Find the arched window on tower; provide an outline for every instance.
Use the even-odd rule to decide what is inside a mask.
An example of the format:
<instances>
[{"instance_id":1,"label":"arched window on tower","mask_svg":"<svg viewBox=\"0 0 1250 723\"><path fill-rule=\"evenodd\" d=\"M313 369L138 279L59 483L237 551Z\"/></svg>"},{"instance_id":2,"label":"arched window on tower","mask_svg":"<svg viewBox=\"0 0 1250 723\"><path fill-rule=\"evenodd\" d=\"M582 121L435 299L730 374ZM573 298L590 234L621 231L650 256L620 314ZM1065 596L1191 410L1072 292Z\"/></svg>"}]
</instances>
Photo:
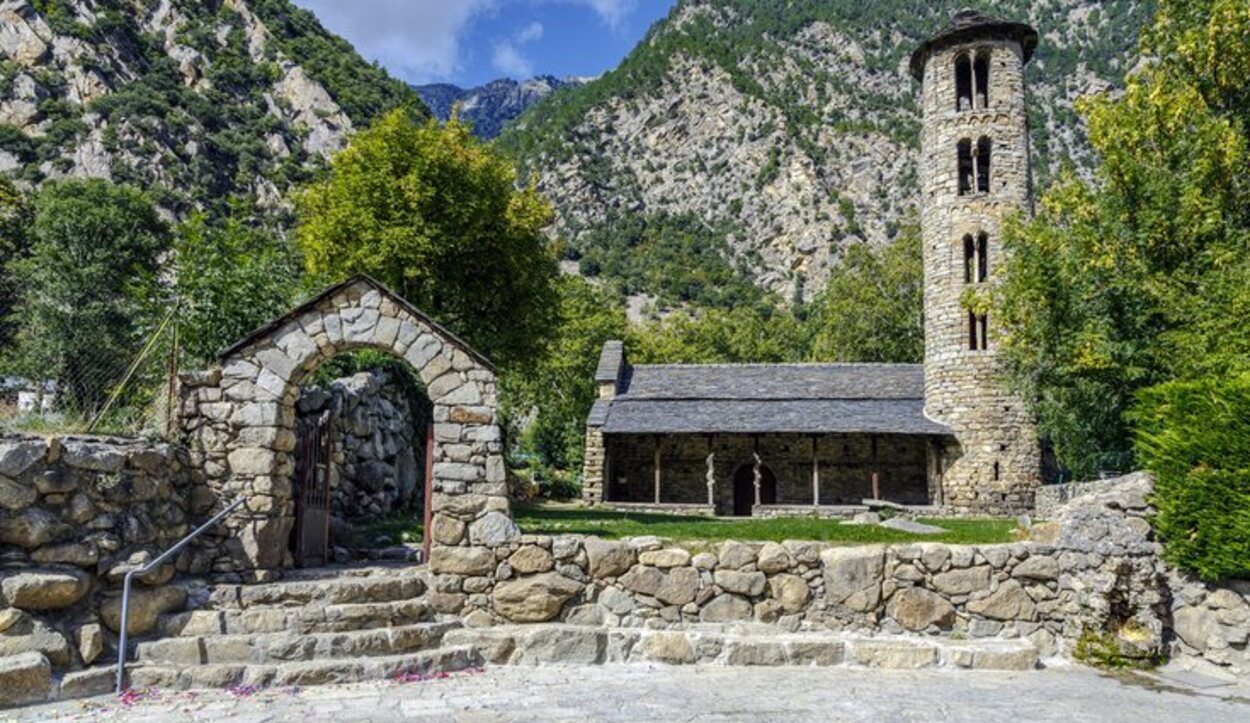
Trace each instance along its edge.
<instances>
[{"instance_id":1,"label":"arched window on tower","mask_svg":"<svg viewBox=\"0 0 1250 723\"><path fill-rule=\"evenodd\" d=\"M973 155L971 139L964 139L958 142L958 187L960 196L968 195L973 192L976 177L975 168L975 160Z\"/></svg>"},{"instance_id":2,"label":"arched window on tower","mask_svg":"<svg viewBox=\"0 0 1250 723\"><path fill-rule=\"evenodd\" d=\"M989 108L989 97L988 93L989 87L990 62L989 53L984 51L977 54L972 70L972 77L975 93L973 97L974 108L983 110Z\"/></svg>"},{"instance_id":3,"label":"arched window on tower","mask_svg":"<svg viewBox=\"0 0 1250 723\"><path fill-rule=\"evenodd\" d=\"M969 311L969 315L968 319L969 323L968 329L969 347L970 351L986 351L988 348L988 314L977 314L973 311Z\"/></svg>"},{"instance_id":4,"label":"arched window on tower","mask_svg":"<svg viewBox=\"0 0 1250 723\"><path fill-rule=\"evenodd\" d=\"M973 61L967 53L959 55L956 59L955 64L956 96L957 100L956 111L972 110L973 106Z\"/></svg>"},{"instance_id":5,"label":"arched window on tower","mask_svg":"<svg viewBox=\"0 0 1250 723\"><path fill-rule=\"evenodd\" d=\"M982 232L975 237L970 233L963 237L964 255L964 277L965 283L982 283L986 281L988 276L988 235Z\"/></svg>"},{"instance_id":6,"label":"arched window on tower","mask_svg":"<svg viewBox=\"0 0 1250 723\"><path fill-rule=\"evenodd\" d=\"M977 193L990 193L992 150L992 141L987 137L981 137L978 141L975 161Z\"/></svg>"}]
</instances>

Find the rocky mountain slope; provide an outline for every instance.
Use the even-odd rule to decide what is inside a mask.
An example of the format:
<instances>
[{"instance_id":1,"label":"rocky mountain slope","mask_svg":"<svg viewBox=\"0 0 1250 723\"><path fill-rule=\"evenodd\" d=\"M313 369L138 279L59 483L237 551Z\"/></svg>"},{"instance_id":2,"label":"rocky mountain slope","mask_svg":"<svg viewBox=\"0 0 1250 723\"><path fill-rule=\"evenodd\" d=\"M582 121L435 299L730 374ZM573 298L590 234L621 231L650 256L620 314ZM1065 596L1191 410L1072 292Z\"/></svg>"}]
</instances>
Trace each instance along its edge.
<instances>
[{"instance_id":1,"label":"rocky mountain slope","mask_svg":"<svg viewBox=\"0 0 1250 723\"><path fill-rule=\"evenodd\" d=\"M576 77L562 78L546 75L521 81L502 79L474 88L464 88L449 84L414 85L414 89L436 117L443 122L450 118L453 109L459 103L460 118L473 124L475 135L488 140L497 137L505 125L519 116L528 108L561 88L582 86L588 80Z\"/></svg>"},{"instance_id":2,"label":"rocky mountain slope","mask_svg":"<svg viewBox=\"0 0 1250 723\"><path fill-rule=\"evenodd\" d=\"M680 240L683 247L719 249L725 261L765 288L792 298L819 288L844 247L859 240L880 244L894 236L916 206L918 130L917 86L906 71L909 53L968 0L794 0L679 0L669 17L658 24L615 72L535 106L502 135L501 142L515 153L558 209L557 232L569 240L568 256L588 275L612 275L611 266L643 244L666 244L664 227L702 228L700 241ZM1136 36L1154 11L1154 0L988 0L970 4L995 15L1032 22L1042 33L1042 44L1028 72L1034 145L1042 185L1063 160L1089 161L1073 99L1112 86L1136 61ZM627 293L655 293L637 278L623 279ZM636 229L639 217L654 231ZM628 239L614 229L630 228Z\"/></svg>"},{"instance_id":3,"label":"rocky mountain slope","mask_svg":"<svg viewBox=\"0 0 1250 723\"><path fill-rule=\"evenodd\" d=\"M326 32L312 15L283 0L0 0L0 170L30 185L70 175L108 178L150 189L164 209L174 214L222 208L235 195L257 199L262 206L275 207L291 185L308 177L331 152L341 148L349 131L397 105L428 113L410 88L360 58L348 43Z\"/></svg>"}]
</instances>

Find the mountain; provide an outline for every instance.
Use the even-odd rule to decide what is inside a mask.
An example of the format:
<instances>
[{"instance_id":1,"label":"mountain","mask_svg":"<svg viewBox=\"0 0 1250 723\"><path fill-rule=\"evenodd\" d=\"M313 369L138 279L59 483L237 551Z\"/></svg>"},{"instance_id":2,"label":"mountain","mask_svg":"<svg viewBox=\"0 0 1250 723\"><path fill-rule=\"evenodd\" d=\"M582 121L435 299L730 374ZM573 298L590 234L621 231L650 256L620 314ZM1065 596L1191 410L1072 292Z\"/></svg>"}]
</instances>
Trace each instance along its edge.
<instances>
[{"instance_id":1,"label":"mountain","mask_svg":"<svg viewBox=\"0 0 1250 723\"><path fill-rule=\"evenodd\" d=\"M910 53L969 0L680 0L615 71L583 86L546 98L506 129L500 139L557 207L555 233L567 241L567 256L585 275L604 277L635 296L657 295L655 268L687 265L714 279L730 268L765 289L794 299L821 287L845 247L860 240L879 245L896 235L917 209L918 87L906 68ZM1154 13L1154 0L988 0L970 4L991 14L1031 22L1043 37L1028 73L1036 176L1043 187L1062 161L1088 166L1090 153L1072 102L1081 95L1113 87L1135 63L1138 32ZM707 296L693 270L669 296L680 302Z\"/></svg>"},{"instance_id":2,"label":"mountain","mask_svg":"<svg viewBox=\"0 0 1250 723\"><path fill-rule=\"evenodd\" d=\"M5 0L0 3L0 170L31 186L67 175L101 177L150 189L163 209L177 216L193 210L219 211L237 194L276 208L287 190L321 168L327 155L343 146L348 132L400 105L429 116L413 90L362 59L347 42L323 29L312 14L281 0Z\"/></svg>"},{"instance_id":3,"label":"mountain","mask_svg":"<svg viewBox=\"0 0 1250 723\"><path fill-rule=\"evenodd\" d=\"M521 115L526 109L562 88L582 86L588 79L573 77L560 79L547 75L523 81L500 79L483 86L467 89L447 84L433 84L413 87L437 118L445 122L450 117L454 107L459 104L461 118L472 123L476 135L487 140L497 137L508 122Z\"/></svg>"}]
</instances>

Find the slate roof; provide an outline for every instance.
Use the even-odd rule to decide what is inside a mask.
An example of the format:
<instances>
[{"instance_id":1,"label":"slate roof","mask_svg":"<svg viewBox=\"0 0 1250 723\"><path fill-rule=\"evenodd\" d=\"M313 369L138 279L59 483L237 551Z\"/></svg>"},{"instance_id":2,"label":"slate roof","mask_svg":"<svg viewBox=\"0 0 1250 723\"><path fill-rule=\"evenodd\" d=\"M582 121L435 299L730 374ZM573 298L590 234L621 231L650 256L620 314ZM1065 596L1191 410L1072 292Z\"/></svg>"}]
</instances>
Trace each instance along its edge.
<instances>
[{"instance_id":1,"label":"slate roof","mask_svg":"<svg viewBox=\"0 0 1250 723\"><path fill-rule=\"evenodd\" d=\"M923 80L925 64L932 53L951 46L978 39L993 38L1016 40L1022 44L1025 64L1029 61L1037 46L1039 37L1037 31L1027 24L1003 20L974 11L965 9L957 13L953 18L951 24L931 37L914 52L910 61L910 70L915 80Z\"/></svg>"},{"instance_id":2,"label":"slate roof","mask_svg":"<svg viewBox=\"0 0 1250 723\"><path fill-rule=\"evenodd\" d=\"M653 365L625 366L621 375L616 399L597 401L588 417L589 426L600 427L605 434L812 433L861 433L927 435L948 435L950 430L924 416L924 386L922 365L821 364L817 365Z\"/></svg>"}]
</instances>

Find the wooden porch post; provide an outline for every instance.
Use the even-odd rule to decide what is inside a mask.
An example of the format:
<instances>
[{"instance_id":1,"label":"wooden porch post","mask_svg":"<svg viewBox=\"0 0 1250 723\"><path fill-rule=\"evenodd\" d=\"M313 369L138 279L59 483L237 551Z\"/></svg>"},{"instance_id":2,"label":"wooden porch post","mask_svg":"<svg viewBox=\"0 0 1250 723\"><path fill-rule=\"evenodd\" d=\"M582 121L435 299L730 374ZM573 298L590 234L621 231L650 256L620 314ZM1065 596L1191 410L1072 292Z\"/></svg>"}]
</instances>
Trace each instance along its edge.
<instances>
[{"instance_id":1,"label":"wooden porch post","mask_svg":"<svg viewBox=\"0 0 1250 723\"><path fill-rule=\"evenodd\" d=\"M660 435L655 435L654 463L654 501L657 506L661 503L661 477L662 473L661 462L661 449L662 439Z\"/></svg>"},{"instance_id":2,"label":"wooden porch post","mask_svg":"<svg viewBox=\"0 0 1250 723\"><path fill-rule=\"evenodd\" d=\"M813 500L813 507L820 507L820 477L818 451L818 437L814 434L811 439L812 443L812 478Z\"/></svg>"},{"instance_id":3,"label":"wooden porch post","mask_svg":"<svg viewBox=\"0 0 1250 723\"><path fill-rule=\"evenodd\" d=\"M757 436L753 438L753 455L754 465L753 469L754 495L754 504L757 508L762 505L761 491L762 477L761 471L762 461L759 454L759 438Z\"/></svg>"}]
</instances>

